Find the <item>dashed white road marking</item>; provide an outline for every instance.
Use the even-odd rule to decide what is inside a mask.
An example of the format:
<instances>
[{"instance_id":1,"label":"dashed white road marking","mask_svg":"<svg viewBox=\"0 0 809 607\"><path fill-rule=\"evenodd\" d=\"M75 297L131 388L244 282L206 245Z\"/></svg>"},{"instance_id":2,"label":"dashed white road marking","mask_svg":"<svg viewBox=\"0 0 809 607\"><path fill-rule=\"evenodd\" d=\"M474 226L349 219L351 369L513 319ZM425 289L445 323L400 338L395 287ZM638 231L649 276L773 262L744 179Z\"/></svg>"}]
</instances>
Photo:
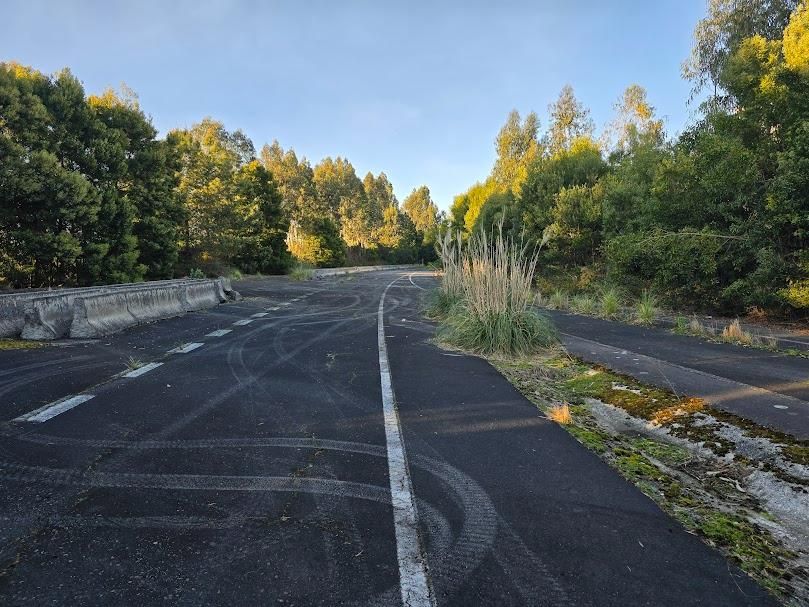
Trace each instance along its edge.
<instances>
[{"instance_id":1,"label":"dashed white road marking","mask_svg":"<svg viewBox=\"0 0 809 607\"><path fill-rule=\"evenodd\" d=\"M278 306L274 306L274 307L267 308L267 310L272 311L276 311L280 309Z\"/></svg>"},{"instance_id":2,"label":"dashed white road marking","mask_svg":"<svg viewBox=\"0 0 809 607\"><path fill-rule=\"evenodd\" d=\"M251 315L251 318L262 318L268 315L268 313L266 312L260 312Z\"/></svg>"},{"instance_id":3,"label":"dashed white road marking","mask_svg":"<svg viewBox=\"0 0 809 607\"><path fill-rule=\"evenodd\" d=\"M280 306L289 306L290 304L290 302L284 302L280 303Z\"/></svg>"},{"instance_id":4,"label":"dashed white road marking","mask_svg":"<svg viewBox=\"0 0 809 607\"><path fill-rule=\"evenodd\" d=\"M135 378L145 374L155 369L163 364L159 362L152 362L137 368L125 374L121 377L128 378Z\"/></svg>"},{"instance_id":5,"label":"dashed white road marking","mask_svg":"<svg viewBox=\"0 0 809 607\"><path fill-rule=\"evenodd\" d=\"M168 352L171 354L185 354L190 352L198 348L203 346L205 344L198 342L193 342L191 343L187 343L182 346L173 349Z\"/></svg>"},{"instance_id":6,"label":"dashed white road marking","mask_svg":"<svg viewBox=\"0 0 809 607\"><path fill-rule=\"evenodd\" d=\"M233 323L233 326L244 326L249 324L253 322L254 319L243 319L237 321Z\"/></svg>"},{"instance_id":7,"label":"dashed white road marking","mask_svg":"<svg viewBox=\"0 0 809 607\"><path fill-rule=\"evenodd\" d=\"M39 423L46 421L87 401L95 396L91 394L81 394L67 397L44 406L31 412L18 417L13 421L25 421Z\"/></svg>"},{"instance_id":8,"label":"dashed white road marking","mask_svg":"<svg viewBox=\"0 0 809 607\"><path fill-rule=\"evenodd\" d=\"M403 604L410 607L431 607L434 603L428 580L427 566L420 544L418 532L418 519L412 485L408 469L404 444L392 386L390 367L387 352L384 327L384 302L386 293L398 278L386 287L381 296L378 311L378 344L381 388L392 506L393 510L401 593Z\"/></svg>"},{"instance_id":9,"label":"dashed white road marking","mask_svg":"<svg viewBox=\"0 0 809 607\"><path fill-rule=\"evenodd\" d=\"M785 405L773 405L774 408L782 410L788 409L789 407Z\"/></svg>"},{"instance_id":10,"label":"dashed white road marking","mask_svg":"<svg viewBox=\"0 0 809 607\"><path fill-rule=\"evenodd\" d=\"M219 329L207 334L206 333L206 337L220 337L225 335L231 332L233 330L229 329Z\"/></svg>"}]
</instances>

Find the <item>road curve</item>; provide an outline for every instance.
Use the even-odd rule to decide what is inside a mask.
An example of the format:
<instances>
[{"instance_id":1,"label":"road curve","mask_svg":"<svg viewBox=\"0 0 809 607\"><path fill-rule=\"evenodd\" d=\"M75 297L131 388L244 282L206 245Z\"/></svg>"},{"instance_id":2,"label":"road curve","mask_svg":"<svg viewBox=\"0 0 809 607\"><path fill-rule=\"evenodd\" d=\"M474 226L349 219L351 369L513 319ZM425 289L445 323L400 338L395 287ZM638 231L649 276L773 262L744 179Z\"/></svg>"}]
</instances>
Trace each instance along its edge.
<instances>
[{"instance_id":1,"label":"road curve","mask_svg":"<svg viewBox=\"0 0 809 607\"><path fill-rule=\"evenodd\" d=\"M435 278L425 272L384 271L321 281L292 282L285 278L244 281L237 286L246 300L142 327L108 339L39 350L0 353L0 603L95 605L390 605L413 604L464 605L770 605L773 601L753 581L659 510L656 505L542 415L483 360L441 350L431 343L434 327L422 319L420 304ZM382 340L389 370L393 412L386 405ZM402 452L391 449L395 420ZM412 510L399 510L408 495Z\"/></svg>"}]
</instances>

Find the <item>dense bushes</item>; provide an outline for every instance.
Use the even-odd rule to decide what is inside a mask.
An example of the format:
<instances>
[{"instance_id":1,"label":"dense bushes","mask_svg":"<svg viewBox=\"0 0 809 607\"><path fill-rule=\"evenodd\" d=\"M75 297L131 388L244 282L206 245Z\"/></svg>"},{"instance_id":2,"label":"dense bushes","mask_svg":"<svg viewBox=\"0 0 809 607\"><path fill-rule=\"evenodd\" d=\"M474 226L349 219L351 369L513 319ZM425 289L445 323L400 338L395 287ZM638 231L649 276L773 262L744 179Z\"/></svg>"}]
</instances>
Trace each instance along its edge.
<instances>
[{"instance_id":1,"label":"dense bushes","mask_svg":"<svg viewBox=\"0 0 809 607\"><path fill-rule=\"evenodd\" d=\"M616 120L597 144L587 127L587 114L568 88L551 109L551 120L544 138L535 133L536 153L510 157L510 163L522 163L519 182L501 185L479 202L480 185L457 198L452 217L475 210L477 221L467 232L485 231L504 217L512 234L523 233L534 242L550 237L539 267L546 276L596 275L637 296L646 288L667 304L690 309L738 313L752 307L806 315L809 252L809 62L800 54L809 44L809 10L804 0L790 18L778 3L761 3L746 13L732 3L711 3L711 26L698 26L692 75L699 85L713 78L717 93L702 106L702 117L675 140L667 142L641 87L632 85L618 102ZM512 114L497 139L518 131ZM707 42L698 37L718 35ZM493 174L485 183L497 184Z\"/></svg>"}]
</instances>

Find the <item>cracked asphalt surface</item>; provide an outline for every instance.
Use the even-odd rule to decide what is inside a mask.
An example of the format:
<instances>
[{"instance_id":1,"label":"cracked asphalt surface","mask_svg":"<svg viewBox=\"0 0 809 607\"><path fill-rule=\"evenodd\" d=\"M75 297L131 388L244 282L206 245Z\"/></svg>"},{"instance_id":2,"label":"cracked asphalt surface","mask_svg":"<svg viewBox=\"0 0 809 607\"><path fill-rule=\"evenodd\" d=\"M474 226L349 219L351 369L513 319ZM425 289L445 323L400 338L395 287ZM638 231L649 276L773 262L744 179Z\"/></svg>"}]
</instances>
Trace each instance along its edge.
<instances>
[{"instance_id":1,"label":"cracked asphalt surface","mask_svg":"<svg viewBox=\"0 0 809 607\"><path fill-rule=\"evenodd\" d=\"M386 271L321 281L293 282L281 277L236 284L246 300L142 327L108 339L34 350L0 352L0 603L7 605L400 605L399 568L389 481L377 338L377 311L382 291L395 280L384 301L385 337L418 516L418 529L433 599L437 605L768 605L774 601L752 580L658 509L656 505L540 413L482 359L443 351L430 342L435 327L421 319L421 300L434 281L430 274ZM71 395L93 396L41 423L14 421L22 415ZM128 364L161 363L137 377L121 377ZM188 343L203 344L187 353L168 353Z\"/></svg>"},{"instance_id":2,"label":"cracked asphalt surface","mask_svg":"<svg viewBox=\"0 0 809 607\"><path fill-rule=\"evenodd\" d=\"M558 311L545 311L553 320L561 334L561 340L569 352L587 361L600 364L645 382L688 395L702 397L715 406L758 423L787 433L801 439L809 439L809 359L735 344L710 342L691 336L677 335L666 329L645 327Z\"/></svg>"}]
</instances>

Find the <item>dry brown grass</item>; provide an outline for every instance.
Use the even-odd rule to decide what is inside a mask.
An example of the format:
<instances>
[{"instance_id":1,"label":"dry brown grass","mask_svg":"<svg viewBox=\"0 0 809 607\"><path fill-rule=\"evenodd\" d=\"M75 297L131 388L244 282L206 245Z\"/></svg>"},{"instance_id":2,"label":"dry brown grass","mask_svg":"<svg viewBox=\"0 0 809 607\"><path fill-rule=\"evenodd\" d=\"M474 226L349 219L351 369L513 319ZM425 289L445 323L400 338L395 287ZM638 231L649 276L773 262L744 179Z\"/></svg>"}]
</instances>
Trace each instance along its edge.
<instances>
[{"instance_id":1,"label":"dry brown grass","mask_svg":"<svg viewBox=\"0 0 809 607\"><path fill-rule=\"evenodd\" d=\"M726 341L743 343L746 344L751 344L753 341L753 336L742 328L738 318L724 328L721 335L722 339Z\"/></svg>"},{"instance_id":2,"label":"dry brown grass","mask_svg":"<svg viewBox=\"0 0 809 607\"><path fill-rule=\"evenodd\" d=\"M573 420L568 403L565 403L553 406L546 412L549 419L563 425L571 424Z\"/></svg>"}]
</instances>

